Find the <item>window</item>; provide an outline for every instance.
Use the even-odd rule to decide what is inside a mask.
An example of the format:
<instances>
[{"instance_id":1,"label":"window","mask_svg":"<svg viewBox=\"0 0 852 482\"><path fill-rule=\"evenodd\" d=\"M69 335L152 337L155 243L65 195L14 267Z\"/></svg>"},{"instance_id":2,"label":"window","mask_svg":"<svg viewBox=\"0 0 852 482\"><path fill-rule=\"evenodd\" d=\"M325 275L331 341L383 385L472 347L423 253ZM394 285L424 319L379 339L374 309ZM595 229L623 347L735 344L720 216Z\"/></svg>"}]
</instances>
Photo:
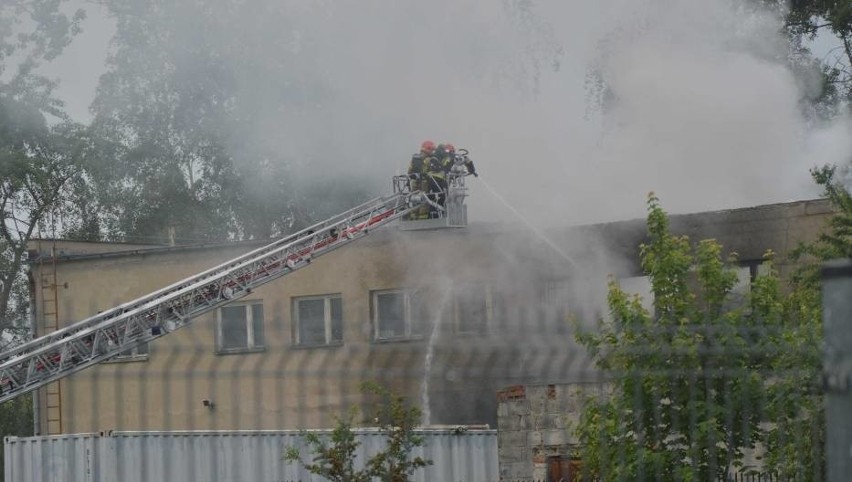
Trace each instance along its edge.
<instances>
[{"instance_id":1,"label":"window","mask_svg":"<svg viewBox=\"0 0 852 482\"><path fill-rule=\"evenodd\" d=\"M458 288L455 293L455 314L457 333L484 334L487 330L488 308L488 302L485 289L481 286L469 286L471 285Z\"/></svg>"},{"instance_id":2,"label":"window","mask_svg":"<svg viewBox=\"0 0 852 482\"><path fill-rule=\"evenodd\" d=\"M741 301L750 293L751 285L757 275L752 273L752 268L749 266L737 266L739 267L732 268L737 277L737 281L731 290L731 294L737 301ZM756 274L756 269L754 271Z\"/></svg>"},{"instance_id":3,"label":"window","mask_svg":"<svg viewBox=\"0 0 852 482\"><path fill-rule=\"evenodd\" d=\"M371 298L374 327L374 340L389 340L415 338L421 336L428 317L426 309L426 304L418 292L406 290L373 291Z\"/></svg>"},{"instance_id":4,"label":"window","mask_svg":"<svg viewBox=\"0 0 852 482\"><path fill-rule=\"evenodd\" d=\"M343 340L342 301L340 295L328 295L312 297L294 298L292 302L293 324L293 341L296 346L320 346L341 344Z\"/></svg>"},{"instance_id":5,"label":"window","mask_svg":"<svg viewBox=\"0 0 852 482\"><path fill-rule=\"evenodd\" d=\"M737 266L731 268L736 275L736 282L732 288L724 305L725 309L732 309L743 306L750 295L752 285L758 277L769 274L769 267L760 260L747 260L738 262Z\"/></svg>"},{"instance_id":6,"label":"window","mask_svg":"<svg viewBox=\"0 0 852 482\"><path fill-rule=\"evenodd\" d=\"M258 351L263 350L264 343L263 328L263 305L259 302L251 302L243 304L234 304L218 309L217 338L217 353L234 353Z\"/></svg>"},{"instance_id":7,"label":"window","mask_svg":"<svg viewBox=\"0 0 852 482\"><path fill-rule=\"evenodd\" d=\"M751 285L758 277L769 274L769 266L762 260L743 260L738 262L734 269L737 275L737 282L732 291L743 295L749 293Z\"/></svg>"},{"instance_id":8,"label":"window","mask_svg":"<svg viewBox=\"0 0 852 482\"><path fill-rule=\"evenodd\" d=\"M655 298L652 285L648 276L638 276L618 279L619 288L629 295L639 295L641 298L641 305L654 317L654 304Z\"/></svg>"},{"instance_id":9,"label":"window","mask_svg":"<svg viewBox=\"0 0 852 482\"><path fill-rule=\"evenodd\" d=\"M562 279L551 279L543 282L541 287L540 298L541 303L552 305L554 306L566 304L570 293L570 285L568 280Z\"/></svg>"},{"instance_id":10,"label":"window","mask_svg":"<svg viewBox=\"0 0 852 482\"><path fill-rule=\"evenodd\" d=\"M497 332L505 332L509 330L514 326L517 327L517 321L520 317L518 310L518 303L512 303L507 301L508 297L504 291L492 288L490 295L491 320L491 330Z\"/></svg>"},{"instance_id":11,"label":"window","mask_svg":"<svg viewBox=\"0 0 852 482\"><path fill-rule=\"evenodd\" d=\"M575 303L573 294L575 287L569 279L561 278L557 279L544 279L540 285L539 302L533 309L534 317L540 328L559 334L567 334L571 331L569 319L573 316L582 317L586 315L579 303Z\"/></svg>"}]
</instances>

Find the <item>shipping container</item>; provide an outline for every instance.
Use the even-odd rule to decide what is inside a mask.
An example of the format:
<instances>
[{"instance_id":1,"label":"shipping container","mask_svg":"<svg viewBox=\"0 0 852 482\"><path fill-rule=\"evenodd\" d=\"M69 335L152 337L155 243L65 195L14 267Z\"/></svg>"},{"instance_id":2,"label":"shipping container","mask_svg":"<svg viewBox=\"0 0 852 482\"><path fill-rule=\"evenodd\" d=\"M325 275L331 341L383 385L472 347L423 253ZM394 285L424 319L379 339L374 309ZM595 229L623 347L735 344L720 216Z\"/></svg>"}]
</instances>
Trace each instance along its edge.
<instances>
[{"instance_id":1,"label":"shipping container","mask_svg":"<svg viewBox=\"0 0 852 482\"><path fill-rule=\"evenodd\" d=\"M301 431L189 431L185 432L109 432L94 434L5 438L5 481L10 482L158 482L181 481L252 482L319 482L325 479L310 474L297 464L284 460L283 455L287 447L299 447L303 460L311 460ZM474 482L499 480L496 430L459 428L421 429L426 444L413 452L435 463L416 472L414 480L421 482L432 481ZM356 466L384 447L385 436L376 430L357 430L358 441L362 444L357 448ZM330 431L316 431L326 434Z\"/></svg>"}]
</instances>

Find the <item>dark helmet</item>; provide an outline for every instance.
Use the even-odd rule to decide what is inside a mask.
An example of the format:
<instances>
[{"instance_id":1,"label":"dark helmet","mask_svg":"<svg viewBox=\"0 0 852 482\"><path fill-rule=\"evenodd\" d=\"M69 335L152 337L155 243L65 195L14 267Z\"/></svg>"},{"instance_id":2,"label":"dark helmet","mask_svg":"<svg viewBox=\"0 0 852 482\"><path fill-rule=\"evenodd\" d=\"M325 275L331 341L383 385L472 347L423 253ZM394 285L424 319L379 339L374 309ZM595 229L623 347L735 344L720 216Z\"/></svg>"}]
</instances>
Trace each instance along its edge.
<instances>
[{"instance_id":1,"label":"dark helmet","mask_svg":"<svg viewBox=\"0 0 852 482\"><path fill-rule=\"evenodd\" d=\"M439 159L445 157L448 153L448 152L445 145L443 144L439 144L435 150L435 156L439 158Z\"/></svg>"},{"instance_id":2,"label":"dark helmet","mask_svg":"<svg viewBox=\"0 0 852 482\"><path fill-rule=\"evenodd\" d=\"M447 143L444 146L448 153L452 155L453 154L454 154L456 150L453 144Z\"/></svg>"}]
</instances>

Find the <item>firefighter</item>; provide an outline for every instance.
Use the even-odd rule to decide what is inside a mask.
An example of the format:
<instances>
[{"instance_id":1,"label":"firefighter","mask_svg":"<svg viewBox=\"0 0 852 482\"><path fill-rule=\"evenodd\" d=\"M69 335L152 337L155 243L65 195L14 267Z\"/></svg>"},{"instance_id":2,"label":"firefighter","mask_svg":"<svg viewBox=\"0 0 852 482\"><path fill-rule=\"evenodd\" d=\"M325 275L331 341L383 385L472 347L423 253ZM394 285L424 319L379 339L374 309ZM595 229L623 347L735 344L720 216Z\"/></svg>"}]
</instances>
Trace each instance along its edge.
<instances>
[{"instance_id":1,"label":"firefighter","mask_svg":"<svg viewBox=\"0 0 852 482\"><path fill-rule=\"evenodd\" d=\"M443 207L446 199L447 182L446 178L447 172L445 168L444 162L448 157L445 144L437 145L433 156L431 156L427 165L427 176L429 184L429 196L432 201ZM436 207L430 205L430 217L439 217L439 212Z\"/></svg>"},{"instance_id":2,"label":"firefighter","mask_svg":"<svg viewBox=\"0 0 852 482\"><path fill-rule=\"evenodd\" d=\"M430 140L425 140L421 145L420 151L413 155L408 169L409 183L409 187L411 191L419 191L423 193L429 192L429 185L427 177L428 167L434 154L435 148L434 142ZM424 204L410 215L410 219L427 219L429 216L429 206Z\"/></svg>"},{"instance_id":3,"label":"firefighter","mask_svg":"<svg viewBox=\"0 0 852 482\"><path fill-rule=\"evenodd\" d=\"M456 151L454 145L447 142L444 146L446 152L446 156L440 160L445 172L449 172L452 168L454 164L456 155Z\"/></svg>"},{"instance_id":4,"label":"firefighter","mask_svg":"<svg viewBox=\"0 0 852 482\"><path fill-rule=\"evenodd\" d=\"M455 162L456 156L456 152L455 147L451 144L445 144L445 147L449 154L449 160L446 166L446 170L450 170ZM473 161L471 160L465 155L463 159L462 165L466 168L467 172L475 177L478 177Z\"/></svg>"}]
</instances>

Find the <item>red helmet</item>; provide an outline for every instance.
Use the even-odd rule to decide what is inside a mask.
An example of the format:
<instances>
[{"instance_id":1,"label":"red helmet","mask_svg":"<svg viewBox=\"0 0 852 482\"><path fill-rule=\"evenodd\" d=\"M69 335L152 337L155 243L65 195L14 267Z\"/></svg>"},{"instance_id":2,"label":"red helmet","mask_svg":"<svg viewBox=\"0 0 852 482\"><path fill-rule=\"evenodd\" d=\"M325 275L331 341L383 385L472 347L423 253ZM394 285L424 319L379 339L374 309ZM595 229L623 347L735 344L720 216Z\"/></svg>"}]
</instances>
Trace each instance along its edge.
<instances>
[{"instance_id":1,"label":"red helmet","mask_svg":"<svg viewBox=\"0 0 852 482\"><path fill-rule=\"evenodd\" d=\"M421 145L421 152L425 153L430 154L435 150L435 146L434 142L430 140L425 140Z\"/></svg>"},{"instance_id":2,"label":"red helmet","mask_svg":"<svg viewBox=\"0 0 852 482\"><path fill-rule=\"evenodd\" d=\"M455 152L456 149L455 149L454 145L453 145L449 143L445 143L444 146L447 152L451 154Z\"/></svg>"}]
</instances>

